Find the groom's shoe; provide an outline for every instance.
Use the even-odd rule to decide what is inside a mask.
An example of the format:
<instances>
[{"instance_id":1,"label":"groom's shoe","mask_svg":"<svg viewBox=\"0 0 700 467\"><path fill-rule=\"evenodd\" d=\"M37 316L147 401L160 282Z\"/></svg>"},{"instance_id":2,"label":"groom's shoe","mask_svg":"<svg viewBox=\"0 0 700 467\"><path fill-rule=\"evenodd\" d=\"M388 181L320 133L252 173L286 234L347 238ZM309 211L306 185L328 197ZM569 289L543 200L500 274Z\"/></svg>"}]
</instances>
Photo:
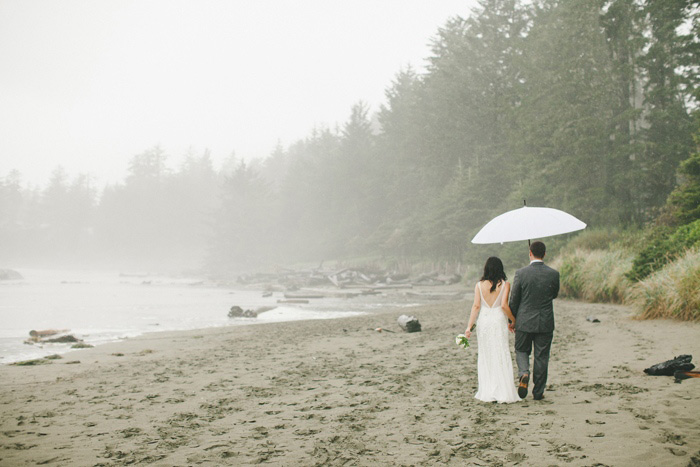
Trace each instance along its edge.
<instances>
[{"instance_id":1,"label":"groom's shoe","mask_svg":"<svg viewBox=\"0 0 700 467\"><path fill-rule=\"evenodd\" d=\"M539 395L537 395L533 394L533 399L536 400L543 400L545 396L543 394Z\"/></svg>"},{"instance_id":2,"label":"groom's shoe","mask_svg":"<svg viewBox=\"0 0 700 467\"><path fill-rule=\"evenodd\" d=\"M529 374L525 373L520 378L517 391L518 395L521 399L523 399L527 396L528 390Z\"/></svg>"}]
</instances>

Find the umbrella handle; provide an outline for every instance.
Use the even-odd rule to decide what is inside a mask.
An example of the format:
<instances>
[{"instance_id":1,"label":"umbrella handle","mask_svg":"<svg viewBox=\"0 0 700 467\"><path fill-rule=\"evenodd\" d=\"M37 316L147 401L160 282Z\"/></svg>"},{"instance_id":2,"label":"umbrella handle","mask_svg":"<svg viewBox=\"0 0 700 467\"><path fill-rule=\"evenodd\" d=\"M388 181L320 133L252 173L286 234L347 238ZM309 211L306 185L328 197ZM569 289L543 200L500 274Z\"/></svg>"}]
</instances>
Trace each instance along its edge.
<instances>
[{"instance_id":1,"label":"umbrella handle","mask_svg":"<svg viewBox=\"0 0 700 467\"><path fill-rule=\"evenodd\" d=\"M526 206L527 206L526 201L526 199L523 199L523 205ZM530 248L531 244L531 240L529 239L528 239L528 245Z\"/></svg>"}]
</instances>

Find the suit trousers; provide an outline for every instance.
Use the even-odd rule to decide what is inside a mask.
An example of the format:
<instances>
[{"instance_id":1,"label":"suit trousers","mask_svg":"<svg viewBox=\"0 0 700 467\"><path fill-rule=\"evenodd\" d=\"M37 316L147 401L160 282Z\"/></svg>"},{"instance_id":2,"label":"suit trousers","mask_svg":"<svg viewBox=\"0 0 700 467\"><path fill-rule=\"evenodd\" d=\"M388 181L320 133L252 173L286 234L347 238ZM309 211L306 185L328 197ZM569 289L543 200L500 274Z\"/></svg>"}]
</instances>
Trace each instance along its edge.
<instances>
[{"instance_id":1,"label":"suit trousers","mask_svg":"<svg viewBox=\"0 0 700 467\"><path fill-rule=\"evenodd\" d=\"M518 367L518 373L520 377L525 373L530 373L529 359L534 344L534 370L532 374L532 380L534 384L532 392L534 396L539 396L543 394L545 389L548 373L548 366L550 350L553 337L553 332L543 333L533 333L516 330L515 337L516 362Z\"/></svg>"}]
</instances>

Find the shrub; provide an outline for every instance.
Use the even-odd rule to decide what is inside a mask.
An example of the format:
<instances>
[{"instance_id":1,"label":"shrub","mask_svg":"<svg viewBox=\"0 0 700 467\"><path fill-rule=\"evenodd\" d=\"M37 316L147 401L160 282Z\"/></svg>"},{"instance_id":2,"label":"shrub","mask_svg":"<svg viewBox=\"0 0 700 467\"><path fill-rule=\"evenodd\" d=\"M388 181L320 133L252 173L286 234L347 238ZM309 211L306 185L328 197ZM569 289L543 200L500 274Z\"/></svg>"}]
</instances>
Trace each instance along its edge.
<instances>
[{"instance_id":1,"label":"shrub","mask_svg":"<svg viewBox=\"0 0 700 467\"><path fill-rule=\"evenodd\" d=\"M674 246L668 241L672 232L672 228L667 226L657 226L646 236L642 248L633 260L631 269L627 274L628 279L635 281L642 280L653 272L659 269L668 262L671 256L675 256L676 252Z\"/></svg>"},{"instance_id":2,"label":"shrub","mask_svg":"<svg viewBox=\"0 0 700 467\"><path fill-rule=\"evenodd\" d=\"M680 227L675 230L667 226L656 226L647 237L644 246L632 262L632 267L627 276L631 281L638 281L647 277L652 273L682 255L685 250L700 244L700 219Z\"/></svg>"},{"instance_id":3,"label":"shrub","mask_svg":"<svg viewBox=\"0 0 700 467\"><path fill-rule=\"evenodd\" d=\"M700 219L700 152L692 155L680 164L679 170L679 174L684 181L668 197L668 204L675 208L675 217L682 223L688 223Z\"/></svg>"},{"instance_id":4,"label":"shrub","mask_svg":"<svg viewBox=\"0 0 700 467\"><path fill-rule=\"evenodd\" d=\"M688 250L678 259L636 284L631 288L626 300L637 305L641 308L640 317L644 319L665 318L700 321L700 248L693 248Z\"/></svg>"},{"instance_id":5,"label":"shrub","mask_svg":"<svg viewBox=\"0 0 700 467\"><path fill-rule=\"evenodd\" d=\"M691 248L700 244L700 219L682 226L677 229L672 236L672 240L687 248Z\"/></svg>"}]
</instances>

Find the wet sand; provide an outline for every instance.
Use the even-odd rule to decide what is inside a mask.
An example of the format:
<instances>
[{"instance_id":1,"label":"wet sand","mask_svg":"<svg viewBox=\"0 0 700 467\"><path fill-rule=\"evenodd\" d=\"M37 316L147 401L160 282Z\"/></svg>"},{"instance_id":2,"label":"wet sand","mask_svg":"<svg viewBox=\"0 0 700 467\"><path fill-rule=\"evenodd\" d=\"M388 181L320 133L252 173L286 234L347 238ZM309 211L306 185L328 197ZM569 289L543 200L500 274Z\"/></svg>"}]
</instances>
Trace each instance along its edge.
<instances>
[{"instance_id":1,"label":"wet sand","mask_svg":"<svg viewBox=\"0 0 700 467\"><path fill-rule=\"evenodd\" d=\"M70 353L48 365L30 367L0 366L0 465L230 465L265 463L276 465L607 465L700 465L700 378L674 384L672 377L648 377L642 371L645 367L687 352L700 362L700 323L631 320L629 307L556 301L557 322L545 400L506 405L476 402L476 341L467 351L454 345L454 336L465 329L469 302L442 303L339 320L295 322L146 335L128 341ZM414 334L378 332L369 329L379 327L397 330L396 318L407 311L419 318L424 331ZM602 321L595 325L584 318L593 314Z\"/></svg>"}]
</instances>

